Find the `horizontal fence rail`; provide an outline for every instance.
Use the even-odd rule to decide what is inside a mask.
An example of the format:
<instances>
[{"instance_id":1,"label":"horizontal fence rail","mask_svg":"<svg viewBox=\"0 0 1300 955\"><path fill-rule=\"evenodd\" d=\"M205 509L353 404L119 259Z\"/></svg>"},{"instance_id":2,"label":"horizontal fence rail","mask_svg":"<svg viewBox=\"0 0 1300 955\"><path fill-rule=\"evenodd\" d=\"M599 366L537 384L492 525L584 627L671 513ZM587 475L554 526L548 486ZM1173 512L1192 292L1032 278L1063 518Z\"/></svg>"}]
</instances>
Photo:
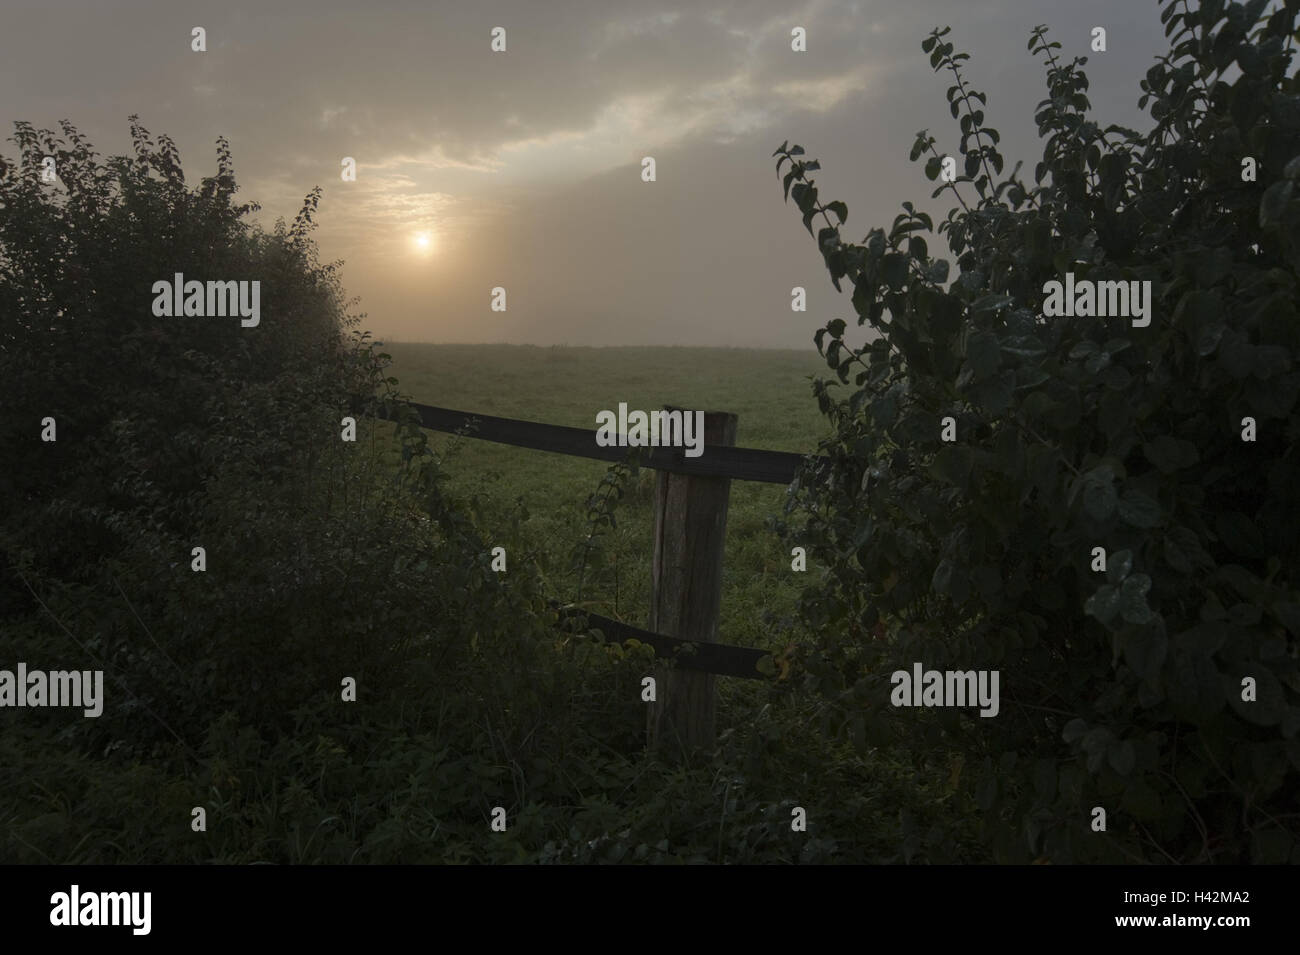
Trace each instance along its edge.
<instances>
[{"instance_id":1,"label":"horizontal fence rail","mask_svg":"<svg viewBox=\"0 0 1300 955\"><path fill-rule=\"evenodd\" d=\"M696 642L655 633L596 614L574 608L557 608L556 612L561 622L586 620L586 629L602 631L608 642L624 643L633 639L652 647L659 657L675 659L676 664L682 668L731 677L762 679L767 677L757 668L761 659L772 655L770 651L706 642Z\"/></svg>"},{"instance_id":2,"label":"horizontal fence rail","mask_svg":"<svg viewBox=\"0 0 1300 955\"><path fill-rule=\"evenodd\" d=\"M613 462L625 461L630 449L626 447L601 447L595 441L595 431L551 424L499 417L406 402L418 415L423 427L440 432L453 433L464 430L474 438L525 448ZM684 448L660 447L642 447L641 466L657 470L768 483L790 484L805 456L790 452L708 445L700 457L686 457ZM391 420L392 414L380 414Z\"/></svg>"}]
</instances>

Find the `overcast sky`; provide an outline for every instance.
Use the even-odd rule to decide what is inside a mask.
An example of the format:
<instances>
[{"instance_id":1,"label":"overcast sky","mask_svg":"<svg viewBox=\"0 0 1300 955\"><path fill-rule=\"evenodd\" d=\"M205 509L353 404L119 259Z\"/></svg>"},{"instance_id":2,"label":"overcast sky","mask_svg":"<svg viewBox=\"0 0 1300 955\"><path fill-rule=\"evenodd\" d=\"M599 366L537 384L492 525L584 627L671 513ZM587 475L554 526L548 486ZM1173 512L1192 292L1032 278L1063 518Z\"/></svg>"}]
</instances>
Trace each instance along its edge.
<instances>
[{"instance_id":1,"label":"overcast sky","mask_svg":"<svg viewBox=\"0 0 1300 955\"><path fill-rule=\"evenodd\" d=\"M888 224L906 198L941 216L949 206L907 156L916 131L929 127L945 152L958 146L944 96L950 79L933 73L919 43L933 26L950 25L956 49L969 51L968 81L988 94L987 122L1001 130L1007 164L1041 157L1031 116L1044 91L1042 68L1025 48L1032 27L1048 23L1067 56L1087 55L1093 107L1099 120L1147 128L1136 106L1138 82L1164 44L1156 0L799 0L592 2L521 0L453 3L235 0L208 3L5 0L0 17L0 117L8 136L16 119L50 128L68 118L105 154L129 153L128 114L176 140L190 182L215 171L215 138L231 140L241 199L262 202L261 222L292 217L313 185L323 186L317 236L323 260L344 259L343 280L378 337L419 341L809 347L813 331L831 317L853 318L847 294L837 296L793 205L784 205L771 153L786 138L822 161L820 197L848 202L847 239ZM793 285L809 288L808 313L789 311ZM1107 53L1089 50L1094 26L1107 28ZM489 310L494 286L507 288L507 312ZM356 157L357 182L339 180L344 156ZM641 157L656 158L657 182L641 180ZM807 30L807 53L790 50L793 27ZM492 28L506 29L506 52L491 52ZM191 51L192 28L205 28L207 52Z\"/></svg>"}]
</instances>

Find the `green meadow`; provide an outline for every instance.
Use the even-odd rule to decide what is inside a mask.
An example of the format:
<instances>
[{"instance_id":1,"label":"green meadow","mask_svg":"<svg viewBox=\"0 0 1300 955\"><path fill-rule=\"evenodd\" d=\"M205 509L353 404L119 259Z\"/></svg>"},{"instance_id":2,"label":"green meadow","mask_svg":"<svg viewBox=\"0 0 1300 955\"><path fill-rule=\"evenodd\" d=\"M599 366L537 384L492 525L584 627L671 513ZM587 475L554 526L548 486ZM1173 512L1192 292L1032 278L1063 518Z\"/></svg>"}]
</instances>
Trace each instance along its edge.
<instances>
[{"instance_id":1,"label":"green meadow","mask_svg":"<svg viewBox=\"0 0 1300 955\"><path fill-rule=\"evenodd\" d=\"M669 404L738 414L738 446L805 453L814 451L826 428L811 391L811 380L828 370L815 351L666 347L590 347L387 343L401 391L419 403L595 430L596 413L625 401L630 409L653 410ZM607 463L439 434L431 438L444 457L450 490L473 504L487 530L508 527L521 504L528 518L520 524L520 538L546 574L557 597L575 599L579 575L570 567L573 550L589 533L585 502L598 488ZM791 572L791 557L770 524L781 512L787 495L784 486L737 481L731 485L720 631L724 643L764 646L766 617L792 613L803 576ZM616 527L603 530L595 566L584 573L582 601L589 609L644 627L649 605L653 471L642 469L616 508Z\"/></svg>"}]
</instances>

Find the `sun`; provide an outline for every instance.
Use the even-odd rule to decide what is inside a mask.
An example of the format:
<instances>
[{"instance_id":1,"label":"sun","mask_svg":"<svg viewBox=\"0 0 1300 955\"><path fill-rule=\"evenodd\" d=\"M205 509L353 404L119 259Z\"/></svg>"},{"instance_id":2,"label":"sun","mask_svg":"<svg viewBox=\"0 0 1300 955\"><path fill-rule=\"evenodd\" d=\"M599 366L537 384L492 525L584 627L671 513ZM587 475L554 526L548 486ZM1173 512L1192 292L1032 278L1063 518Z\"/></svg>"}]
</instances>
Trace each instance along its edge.
<instances>
[{"instance_id":1,"label":"sun","mask_svg":"<svg viewBox=\"0 0 1300 955\"><path fill-rule=\"evenodd\" d=\"M417 252L426 254L432 252L434 245L434 239L431 233L427 232L418 232L413 235L412 240L414 247Z\"/></svg>"}]
</instances>

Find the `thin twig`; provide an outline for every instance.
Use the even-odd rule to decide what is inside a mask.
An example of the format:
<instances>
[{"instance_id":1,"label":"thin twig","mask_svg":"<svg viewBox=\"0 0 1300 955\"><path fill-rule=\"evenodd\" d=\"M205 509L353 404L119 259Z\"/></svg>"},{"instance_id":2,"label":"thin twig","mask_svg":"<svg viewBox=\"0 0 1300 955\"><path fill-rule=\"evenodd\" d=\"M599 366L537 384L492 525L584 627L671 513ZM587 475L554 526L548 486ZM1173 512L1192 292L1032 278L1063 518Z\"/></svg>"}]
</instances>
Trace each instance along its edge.
<instances>
[{"instance_id":1,"label":"thin twig","mask_svg":"<svg viewBox=\"0 0 1300 955\"><path fill-rule=\"evenodd\" d=\"M150 630L141 618L122 588L115 576L110 574L112 580L137 621L166 660L185 678L185 671L177 665L153 636Z\"/></svg>"}]
</instances>

